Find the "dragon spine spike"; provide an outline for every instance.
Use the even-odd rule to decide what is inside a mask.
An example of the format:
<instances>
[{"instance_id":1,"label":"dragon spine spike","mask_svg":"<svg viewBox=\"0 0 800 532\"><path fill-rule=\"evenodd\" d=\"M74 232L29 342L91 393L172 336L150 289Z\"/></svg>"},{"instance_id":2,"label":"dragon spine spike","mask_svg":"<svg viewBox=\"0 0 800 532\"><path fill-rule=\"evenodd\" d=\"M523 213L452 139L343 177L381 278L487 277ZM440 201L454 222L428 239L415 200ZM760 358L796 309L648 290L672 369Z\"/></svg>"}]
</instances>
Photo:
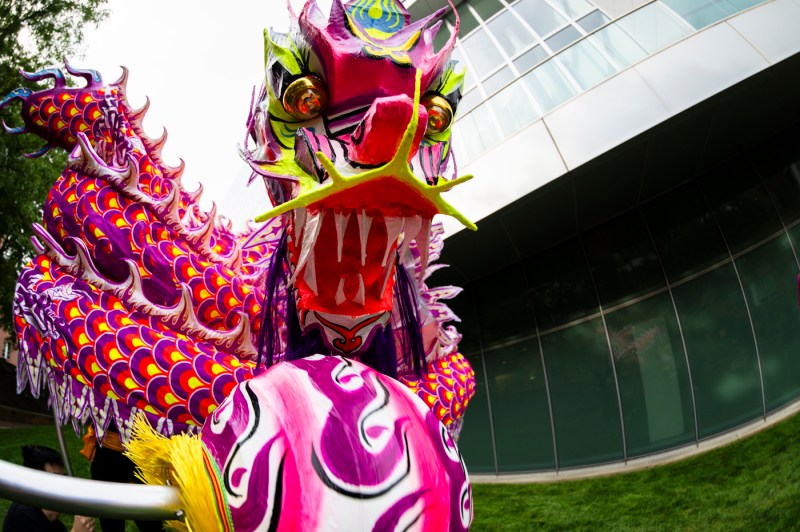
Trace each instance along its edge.
<instances>
[{"instance_id":1,"label":"dragon spine spike","mask_svg":"<svg viewBox=\"0 0 800 532\"><path fill-rule=\"evenodd\" d=\"M25 158L31 158L31 159L40 157L44 155L53 148L53 144L47 143L34 152L23 154Z\"/></svg>"},{"instance_id":2,"label":"dragon spine spike","mask_svg":"<svg viewBox=\"0 0 800 532\"><path fill-rule=\"evenodd\" d=\"M84 134L78 134L76 150L80 147L81 157L77 163L73 163L73 169L77 169L91 176L102 178L130 199L146 206L178 235L184 237L198 252L212 262L233 265L240 260L241 251L238 242L233 248L229 256L221 256L210 248L209 241L214 229L214 217L217 208L211 207L214 213L201 227L190 230L183 224L178 214L180 205L180 189L178 185L173 186L165 197L157 199L141 191L139 187L139 173L137 165L132 158L128 158L128 167L123 170L108 166L97 154ZM197 190L202 192L202 185Z\"/></svg>"},{"instance_id":3,"label":"dragon spine spike","mask_svg":"<svg viewBox=\"0 0 800 532\"><path fill-rule=\"evenodd\" d=\"M179 163L176 167L166 166L162 166L162 174L166 177L178 183L182 183L182 178L185 168L185 161L181 158L179 158Z\"/></svg>"},{"instance_id":4,"label":"dragon spine spike","mask_svg":"<svg viewBox=\"0 0 800 532\"><path fill-rule=\"evenodd\" d=\"M129 119L133 125L137 126L141 130L137 133L143 133L142 121L149 109L151 104L150 100L147 95L144 105L138 109L132 109L129 113Z\"/></svg>"},{"instance_id":5,"label":"dragon spine spike","mask_svg":"<svg viewBox=\"0 0 800 532\"><path fill-rule=\"evenodd\" d=\"M160 162L162 149L167 140L168 136L168 132L165 126L160 137L155 139L147 137L143 139L144 143L151 153L150 154L155 161L156 159Z\"/></svg>"},{"instance_id":6,"label":"dragon spine spike","mask_svg":"<svg viewBox=\"0 0 800 532\"><path fill-rule=\"evenodd\" d=\"M60 69L51 68L45 69L32 73L27 72L21 68L19 71L21 76L26 80L35 82L47 79L53 79L55 82L54 88L62 88L66 86L66 81L63 73Z\"/></svg>"},{"instance_id":7,"label":"dragon spine spike","mask_svg":"<svg viewBox=\"0 0 800 532\"><path fill-rule=\"evenodd\" d=\"M22 87L13 90L4 97L0 102L0 109L5 108L11 101L17 100L24 101L24 99L32 94L32 90Z\"/></svg>"},{"instance_id":8,"label":"dragon spine spike","mask_svg":"<svg viewBox=\"0 0 800 532\"><path fill-rule=\"evenodd\" d=\"M27 133L28 131L24 125L17 127L11 127L6 124L5 120L1 120L2 125L4 129L7 133L15 135L18 134Z\"/></svg>"},{"instance_id":9,"label":"dragon spine spike","mask_svg":"<svg viewBox=\"0 0 800 532\"><path fill-rule=\"evenodd\" d=\"M127 85L129 77L129 70L125 65L120 65L122 72L120 76L112 85L117 86L125 94L127 90Z\"/></svg>"},{"instance_id":10,"label":"dragon spine spike","mask_svg":"<svg viewBox=\"0 0 800 532\"><path fill-rule=\"evenodd\" d=\"M37 224L33 231L44 240L48 257L69 272L101 290L111 292L126 304L139 311L159 317L164 323L187 335L194 335L213 344L218 348L227 349L243 359L256 359L256 351L251 339L249 319L241 313L239 323L231 330L210 329L202 324L195 313L192 292L184 282L180 285L181 293L178 303L170 307L151 302L144 294L141 273L135 262L126 259L129 272L128 279L120 283L115 283L104 277L96 267L86 246L81 240L71 237L67 239L76 247L76 254L71 256L51 237L44 228Z\"/></svg>"},{"instance_id":11,"label":"dragon spine spike","mask_svg":"<svg viewBox=\"0 0 800 532\"><path fill-rule=\"evenodd\" d=\"M102 77L98 71L90 69L83 69L73 68L65 58L64 62L67 72L73 76L79 77L87 81L87 87L92 87L102 85L103 82Z\"/></svg>"},{"instance_id":12,"label":"dragon spine spike","mask_svg":"<svg viewBox=\"0 0 800 532\"><path fill-rule=\"evenodd\" d=\"M189 191L185 192L188 198L191 203L198 203L203 193L204 189L202 183L198 183L198 188L194 191Z\"/></svg>"}]
</instances>

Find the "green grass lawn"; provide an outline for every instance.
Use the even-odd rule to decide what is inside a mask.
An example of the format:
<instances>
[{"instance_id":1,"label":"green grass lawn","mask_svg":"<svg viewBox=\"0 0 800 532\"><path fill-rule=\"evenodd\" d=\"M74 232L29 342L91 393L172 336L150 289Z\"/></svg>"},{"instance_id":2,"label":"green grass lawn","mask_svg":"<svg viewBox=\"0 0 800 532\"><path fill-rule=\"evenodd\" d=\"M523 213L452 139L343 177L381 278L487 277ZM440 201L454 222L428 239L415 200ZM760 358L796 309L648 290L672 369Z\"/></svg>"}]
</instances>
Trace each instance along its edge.
<instances>
[{"instance_id":1,"label":"green grass lawn","mask_svg":"<svg viewBox=\"0 0 800 532\"><path fill-rule=\"evenodd\" d=\"M475 515L472 530L616 530L752 530L800 530L800 414L742 441L677 463L643 471L601 478L542 484L511 485L507 484L473 484Z\"/></svg>"},{"instance_id":2,"label":"green grass lawn","mask_svg":"<svg viewBox=\"0 0 800 532\"><path fill-rule=\"evenodd\" d=\"M601 478L544 484L473 484L475 512L473 530L697 530L800 530L800 414L795 416L761 433L731 445L681 462L644 471ZM53 427L0 430L0 458L16 463L21 463L19 447L28 442L58 447ZM65 434L76 476L88 477L88 462L78 454L82 442L67 428ZM4 515L9 502L0 498L0 515ZM129 530L137 530L129 523Z\"/></svg>"}]
</instances>

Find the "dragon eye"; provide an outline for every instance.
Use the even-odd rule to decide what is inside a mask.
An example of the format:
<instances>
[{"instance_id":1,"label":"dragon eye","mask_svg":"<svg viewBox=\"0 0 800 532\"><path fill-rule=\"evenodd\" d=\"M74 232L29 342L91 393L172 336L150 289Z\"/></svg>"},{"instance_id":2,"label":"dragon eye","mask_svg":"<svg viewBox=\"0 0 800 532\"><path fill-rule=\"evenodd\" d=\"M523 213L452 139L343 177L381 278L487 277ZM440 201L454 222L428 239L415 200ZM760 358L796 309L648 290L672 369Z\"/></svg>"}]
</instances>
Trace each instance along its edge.
<instances>
[{"instance_id":1,"label":"dragon eye","mask_svg":"<svg viewBox=\"0 0 800 532\"><path fill-rule=\"evenodd\" d=\"M431 135L441 133L445 131L450 127L453 117L453 112L448 100L437 94L427 94L421 98L420 103L424 105L428 112L428 122L426 132L427 135Z\"/></svg>"},{"instance_id":2,"label":"dragon eye","mask_svg":"<svg viewBox=\"0 0 800 532\"><path fill-rule=\"evenodd\" d=\"M327 104L328 98L328 94L324 84L321 79L312 75L308 75L295 80L286 88L282 97L282 104L287 113L300 120L308 120L319 116Z\"/></svg>"}]
</instances>

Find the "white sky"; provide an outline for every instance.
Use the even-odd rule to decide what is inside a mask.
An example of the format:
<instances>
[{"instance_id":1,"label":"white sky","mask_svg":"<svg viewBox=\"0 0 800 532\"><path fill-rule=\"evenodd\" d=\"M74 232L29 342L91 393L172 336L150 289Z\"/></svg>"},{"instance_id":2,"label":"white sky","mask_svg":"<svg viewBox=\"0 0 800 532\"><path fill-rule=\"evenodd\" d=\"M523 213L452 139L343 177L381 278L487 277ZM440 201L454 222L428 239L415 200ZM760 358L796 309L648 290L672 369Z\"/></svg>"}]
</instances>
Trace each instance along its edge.
<instances>
[{"instance_id":1,"label":"white sky","mask_svg":"<svg viewBox=\"0 0 800 532\"><path fill-rule=\"evenodd\" d=\"M283 0L190 1L186 0L110 0L107 5L112 14L97 28L86 28L83 59L72 58L72 65L99 70L108 84L121 75L120 64L129 68L128 97L133 106L140 107L148 95L152 103L144 122L146 132L152 137L159 137L164 126L169 130L169 137L163 151L165 162L173 166L181 157L187 162L183 181L187 189L194 190L199 182L204 185L203 208L208 209L212 200L219 204L225 197L232 181L249 174L237 153L236 144L243 142L247 115L253 86L260 86L263 73L263 29L269 26L284 32L288 27L288 11ZM223 212L219 211L240 223L239 213ZM263 182L257 181L251 186L263 189Z\"/></svg>"}]
</instances>

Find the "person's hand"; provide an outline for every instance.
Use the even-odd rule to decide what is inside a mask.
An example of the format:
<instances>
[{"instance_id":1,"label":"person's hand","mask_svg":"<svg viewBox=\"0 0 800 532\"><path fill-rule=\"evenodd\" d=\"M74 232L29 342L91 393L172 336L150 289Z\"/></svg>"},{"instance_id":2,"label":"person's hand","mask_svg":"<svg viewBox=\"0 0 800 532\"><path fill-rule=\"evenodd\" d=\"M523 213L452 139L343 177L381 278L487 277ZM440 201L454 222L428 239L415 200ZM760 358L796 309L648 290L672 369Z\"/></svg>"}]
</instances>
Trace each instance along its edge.
<instances>
[{"instance_id":1,"label":"person's hand","mask_svg":"<svg viewBox=\"0 0 800 532\"><path fill-rule=\"evenodd\" d=\"M94 532L95 528L95 519L91 517L75 515L72 528L72 532Z\"/></svg>"}]
</instances>

